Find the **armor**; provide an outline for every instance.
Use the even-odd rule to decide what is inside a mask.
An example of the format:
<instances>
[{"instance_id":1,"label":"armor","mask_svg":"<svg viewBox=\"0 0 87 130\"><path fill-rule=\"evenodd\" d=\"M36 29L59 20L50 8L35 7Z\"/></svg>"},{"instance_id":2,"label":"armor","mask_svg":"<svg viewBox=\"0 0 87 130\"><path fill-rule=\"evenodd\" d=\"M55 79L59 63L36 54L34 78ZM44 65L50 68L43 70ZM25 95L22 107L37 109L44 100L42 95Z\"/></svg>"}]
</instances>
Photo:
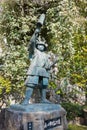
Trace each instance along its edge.
<instances>
[{"instance_id":1,"label":"armor","mask_svg":"<svg viewBox=\"0 0 87 130\"><path fill-rule=\"evenodd\" d=\"M30 64L27 74L27 78L25 82L26 87L27 87L25 95L25 98L22 104L25 105L27 105L28 104L30 99L33 92L33 89L36 87L38 87L40 91L41 95L41 103L50 103L46 98L46 88L47 88L50 75L50 71L49 71L52 65L50 60L50 56L46 53L47 43L46 45L45 41L41 40L41 37L39 35L40 29L44 22L45 16L45 14L42 14L40 17L39 21L38 19L37 27L33 35L30 40L29 49L28 47L29 54Z\"/></svg>"}]
</instances>

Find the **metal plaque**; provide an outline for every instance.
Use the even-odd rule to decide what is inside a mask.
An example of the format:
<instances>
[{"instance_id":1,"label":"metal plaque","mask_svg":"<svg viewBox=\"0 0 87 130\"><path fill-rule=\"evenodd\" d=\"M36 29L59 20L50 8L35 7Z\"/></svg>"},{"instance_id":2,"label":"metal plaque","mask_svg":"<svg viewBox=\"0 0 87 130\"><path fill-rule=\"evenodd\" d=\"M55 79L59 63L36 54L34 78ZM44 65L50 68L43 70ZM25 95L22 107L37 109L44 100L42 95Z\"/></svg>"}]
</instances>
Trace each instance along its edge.
<instances>
[{"instance_id":1,"label":"metal plaque","mask_svg":"<svg viewBox=\"0 0 87 130\"><path fill-rule=\"evenodd\" d=\"M32 122L28 122L28 130L33 130L33 123Z\"/></svg>"},{"instance_id":2,"label":"metal plaque","mask_svg":"<svg viewBox=\"0 0 87 130\"><path fill-rule=\"evenodd\" d=\"M48 129L56 127L61 125L61 117L57 117L59 118L56 118L44 121L44 130L48 130Z\"/></svg>"}]
</instances>

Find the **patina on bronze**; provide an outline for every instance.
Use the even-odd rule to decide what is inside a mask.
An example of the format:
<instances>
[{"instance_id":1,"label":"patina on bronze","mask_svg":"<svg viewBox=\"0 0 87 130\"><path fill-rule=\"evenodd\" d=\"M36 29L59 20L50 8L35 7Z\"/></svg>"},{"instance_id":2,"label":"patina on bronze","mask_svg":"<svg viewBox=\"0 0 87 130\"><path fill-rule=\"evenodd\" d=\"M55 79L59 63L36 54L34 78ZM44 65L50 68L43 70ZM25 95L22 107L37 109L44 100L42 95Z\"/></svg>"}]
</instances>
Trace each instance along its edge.
<instances>
[{"instance_id":1,"label":"patina on bronze","mask_svg":"<svg viewBox=\"0 0 87 130\"><path fill-rule=\"evenodd\" d=\"M39 33L40 33L41 28L44 23L45 19L45 14L42 14L39 19L37 23L37 26L33 35L30 40L29 49L28 47L29 53L29 58L31 63L30 64L27 74L28 75L26 80L25 83L26 87L27 87L26 89L25 98L23 102L22 101L22 105L26 105L29 104L29 101L33 92L33 89L36 87L38 87L40 91L41 97L41 102L39 103L50 103L46 98L46 89L48 85L49 77L50 76L49 73L50 73L49 71L51 68L56 62L53 63L51 62L49 54L46 53L47 45L45 42L45 40L42 40L42 39Z\"/></svg>"}]
</instances>

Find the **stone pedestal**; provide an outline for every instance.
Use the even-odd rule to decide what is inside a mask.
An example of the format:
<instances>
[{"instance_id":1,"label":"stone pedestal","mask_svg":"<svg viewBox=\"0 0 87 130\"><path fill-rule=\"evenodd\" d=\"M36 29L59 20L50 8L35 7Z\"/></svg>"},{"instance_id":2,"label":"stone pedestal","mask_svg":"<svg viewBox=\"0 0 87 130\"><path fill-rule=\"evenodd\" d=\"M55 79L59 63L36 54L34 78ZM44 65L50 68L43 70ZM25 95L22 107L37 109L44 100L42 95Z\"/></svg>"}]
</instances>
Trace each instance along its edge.
<instances>
[{"instance_id":1,"label":"stone pedestal","mask_svg":"<svg viewBox=\"0 0 87 130\"><path fill-rule=\"evenodd\" d=\"M30 104L26 106L18 105L14 105L7 109L6 108L5 117L5 124L6 130L66 130L67 128L66 116L66 112L60 105L52 104Z\"/></svg>"}]
</instances>

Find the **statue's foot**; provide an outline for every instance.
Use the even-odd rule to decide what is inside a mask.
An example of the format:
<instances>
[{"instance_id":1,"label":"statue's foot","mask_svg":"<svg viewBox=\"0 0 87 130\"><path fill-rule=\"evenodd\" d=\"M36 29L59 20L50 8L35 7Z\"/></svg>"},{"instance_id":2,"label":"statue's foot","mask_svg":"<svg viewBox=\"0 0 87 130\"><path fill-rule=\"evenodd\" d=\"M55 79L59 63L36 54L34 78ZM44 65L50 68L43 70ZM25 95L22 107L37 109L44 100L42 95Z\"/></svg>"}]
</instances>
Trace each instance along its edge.
<instances>
[{"instance_id":1,"label":"statue's foot","mask_svg":"<svg viewBox=\"0 0 87 130\"><path fill-rule=\"evenodd\" d=\"M29 101L25 99L21 104L22 105L29 105Z\"/></svg>"},{"instance_id":2,"label":"statue's foot","mask_svg":"<svg viewBox=\"0 0 87 130\"><path fill-rule=\"evenodd\" d=\"M41 103L52 104L52 102L51 102L46 99L42 100L41 99Z\"/></svg>"}]
</instances>

